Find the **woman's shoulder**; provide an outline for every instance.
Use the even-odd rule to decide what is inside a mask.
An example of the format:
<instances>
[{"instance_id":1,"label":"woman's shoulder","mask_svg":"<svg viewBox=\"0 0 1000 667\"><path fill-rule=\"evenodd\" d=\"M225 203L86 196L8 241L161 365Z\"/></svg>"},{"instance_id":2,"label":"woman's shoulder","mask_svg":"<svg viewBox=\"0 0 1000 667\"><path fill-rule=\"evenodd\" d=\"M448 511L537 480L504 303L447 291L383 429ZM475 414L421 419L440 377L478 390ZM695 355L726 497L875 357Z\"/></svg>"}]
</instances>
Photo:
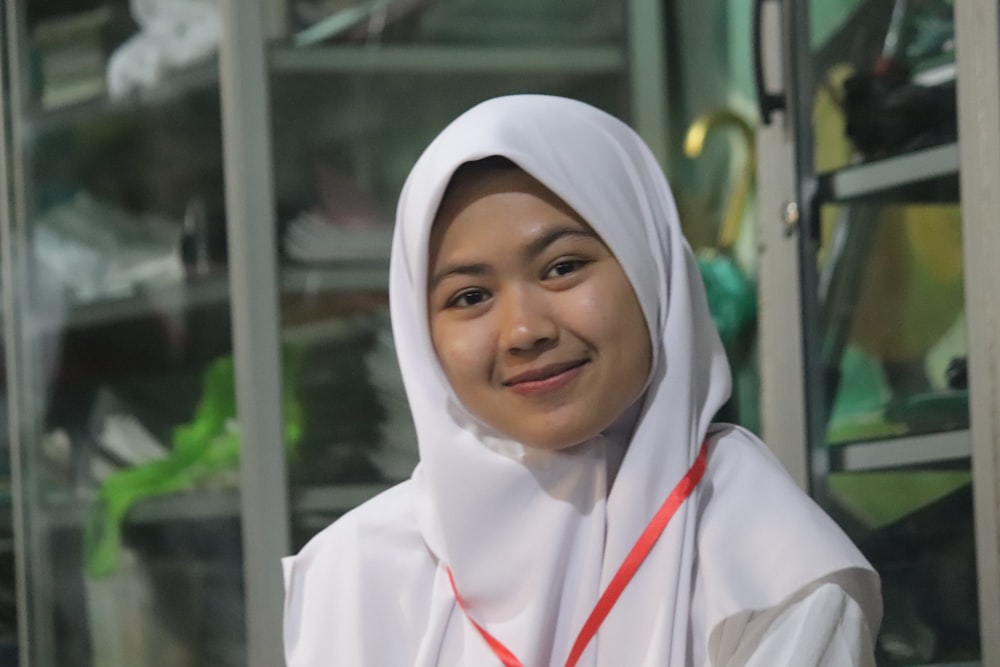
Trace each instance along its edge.
<instances>
[{"instance_id":1,"label":"woman's shoulder","mask_svg":"<svg viewBox=\"0 0 1000 667\"><path fill-rule=\"evenodd\" d=\"M419 636L424 611L428 607L436 564L423 542L413 511L413 493L408 481L382 493L349 512L312 538L298 553L283 560L285 586L284 639L287 665L361 664L357 655L393 653L394 659L377 664L405 664L410 657L395 654L410 644L369 646L375 619L399 633Z\"/></svg>"},{"instance_id":2,"label":"woman's shoulder","mask_svg":"<svg viewBox=\"0 0 1000 667\"><path fill-rule=\"evenodd\" d=\"M752 433L740 427L728 424L714 424L707 437L709 447L706 472L703 482L705 490L700 496L701 513L717 514L712 510L725 510L729 519L733 512L758 521L778 519L784 515L793 515L815 519L817 529L827 529L840 535L840 530L799 486L766 445Z\"/></svg>"},{"instance_id":3,"label":"woman's shoulder","mask_svg":"<svg viewBox=\"0 0 1000 667\"><path fill-rule=\"evenodd\" d=\"M412 509L412 490L410 481L406 481L388 488L348 511L314 536L302 549L299 554L306 554L369 534L379 539L387 531L394 534L412 531L416 534L417 529Z\"/></svg>"},{"instance_id":4,"label":"woman's shoulder","mask_svg":"<svg viewBox=\"0 0 1000 667\"><path fill-rule=\"evenodd\" d=\"M737 474L748 465L770 477L775 475L785 478L790 482L794 483L783 467L767 446L757 437L742 427L730 424L714 423L710 428L706 438L709 448L708 463L710 475L716 476Z\"/></svg>"},{"instance_id":5,"label":"woman's shoulder","mask_svg":"<svg viewBox=\"0 0 1000 667\"><path fill-rule=\"evenodd\" d=\"M730 425L716 425L709 435L709 450L706 472L698 498L700 541L719 539L720 543L745 542L755 550L778 556L810 551L813 539L828 543L841 558L861 564L866 563L840 528L793 479L764 443L744 429Z\"/></svg>"},{"instance_id":6,"label":"woman's shoulder","mask_svg":"<svg viewBox=\"0 0 1000 667\"><path fill-rule=\"evenodd\" d=\"M325 615L334 616L338 609L348 613L362 605L375 604L394 599L400 600L412 598L414 605L427 592L423 590L433 578L435 563L422 538L414 516L410 482L405 482L380 494L349 512L312 538L297 554L283 559L286 613L295 616L295 610L322 610Z\"/></svg>"},{"instance_id":7,"label":"woman's shoulder","mask_svg":"<svg viewBox=\"0 0 1000 667\"><path fill-rule=\"evenodd\" d=\"M710 616L716 621L740 610L739 597L753 600L757 609L778 606L790 595L813 583L833 576L862 607L875 628L881 616L878 578L867 561L843 530L800 488L764 444L750 433L738 427L723 425L710 432L708 467L698 497L698 547L700 568L708 600L714 601Z\"/></svg>"},{"instance_id":8,"label":"woman's shoulder","mask_svg":"<svg viewBox=\"0 0 1000 667\"><path fill-rule=\"evenodd\" d=\"M301 570L319 568L329 570L333 573L341 574L352 565L360 566L369 563L402 565L401 559L388 557L408 547L422 547L423 543L413 512L412 491L410 482L403 482L384 491L346 513L310 539L296 555L284 559L287 567L292 566Z\"/></svg>"}]
</instances>

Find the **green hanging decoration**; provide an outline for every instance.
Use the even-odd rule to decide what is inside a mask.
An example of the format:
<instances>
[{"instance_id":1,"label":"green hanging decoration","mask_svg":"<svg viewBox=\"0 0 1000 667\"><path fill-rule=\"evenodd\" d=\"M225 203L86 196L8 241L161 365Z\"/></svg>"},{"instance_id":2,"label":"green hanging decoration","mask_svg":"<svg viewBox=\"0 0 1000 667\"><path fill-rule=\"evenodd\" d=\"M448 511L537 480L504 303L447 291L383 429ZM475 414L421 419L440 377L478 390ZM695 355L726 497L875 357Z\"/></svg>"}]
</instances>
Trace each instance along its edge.
<instances>
[{"instance_id":1,"label":"green hanging decoration","mask_svg":"<svg viewBox=\"0 0 1000 667\"><path fill-rule=\"evenodd\" d=\"M239 462L240 436L237 419L235 370L232 357L223 357L210 364L205 372L202 396L191 422L177 427L173 434L173 448L166 458L113 473L104 481L90 510L84 532L85 567L88 577L99 578L113 574L118 568L123 521L129 510L138 502L146 498L189 490L219 472L236 468ZM303 412L293 389L300 365L299 355L287 350L283 356L283 395L284 435L290 457L294 458L304 430Z\"/></svg>"},{"instance_id":2,"label":"green hanging decoration","mask_svg":"<svg viewBox=\"0 0 1000 667\"><path fill-rule=\"evenodd\" d=\"M757 310L756 290L754 285L744 274L732 259L728 255L700 253L697 259L699 269L705 288L711 316L725 348L731 357L736 357L735 351L739 349L748 329L756 322Z\"/></svg>"}]
</instances>

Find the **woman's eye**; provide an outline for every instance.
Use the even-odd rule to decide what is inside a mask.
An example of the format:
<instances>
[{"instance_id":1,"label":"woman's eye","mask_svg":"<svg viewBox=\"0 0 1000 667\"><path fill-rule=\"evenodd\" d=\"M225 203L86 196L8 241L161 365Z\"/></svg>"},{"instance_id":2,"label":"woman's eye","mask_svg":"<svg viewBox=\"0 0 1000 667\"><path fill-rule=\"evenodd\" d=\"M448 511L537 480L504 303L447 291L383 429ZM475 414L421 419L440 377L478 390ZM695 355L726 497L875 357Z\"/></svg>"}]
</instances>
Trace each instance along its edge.
<instances>
[{"instance_id":1,"label":"woman's eye","mask_svg":"<svg viewBox=\"0 0 1000 667\"><path fill-rule=\"evenodd\" d=\"M582 267L585 263L583 260L562 260L551 266L546 273L546 278L552 278L564 276L574 273Z\"/></svg>"},{"instance_id":2,"label":"woman's eye","mask_svg":"<svg viewBox=\"0 0 1000 667\"><path fill-rule=\"evenodd\" d=\"M447 307L466 308L481 304L487 300L489 295L485 290L477 289L468 289L457 294L448 302Z\"/></svg>"}]
</instances>

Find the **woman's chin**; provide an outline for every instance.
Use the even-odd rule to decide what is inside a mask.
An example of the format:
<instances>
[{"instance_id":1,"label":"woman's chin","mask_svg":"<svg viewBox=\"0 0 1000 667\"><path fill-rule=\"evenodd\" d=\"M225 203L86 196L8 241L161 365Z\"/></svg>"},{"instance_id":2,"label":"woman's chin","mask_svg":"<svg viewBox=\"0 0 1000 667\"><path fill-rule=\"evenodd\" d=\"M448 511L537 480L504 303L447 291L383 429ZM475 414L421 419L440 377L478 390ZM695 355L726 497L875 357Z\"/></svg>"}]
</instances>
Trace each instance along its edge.
<instances>
[{"instance_id":1,"label":"woman's chin","mask_svg":"<svg viewBox=\"0 0 1000 667\"><path fill-rule=\"evenodd\" d=\"M563 434L548 432L542 437L533 437L529 435L518 439L526 448L547 451L559 451L569 449L578 446L598 434L587 435L583 433L567 433Z\"/></svg>"}]
</instances>

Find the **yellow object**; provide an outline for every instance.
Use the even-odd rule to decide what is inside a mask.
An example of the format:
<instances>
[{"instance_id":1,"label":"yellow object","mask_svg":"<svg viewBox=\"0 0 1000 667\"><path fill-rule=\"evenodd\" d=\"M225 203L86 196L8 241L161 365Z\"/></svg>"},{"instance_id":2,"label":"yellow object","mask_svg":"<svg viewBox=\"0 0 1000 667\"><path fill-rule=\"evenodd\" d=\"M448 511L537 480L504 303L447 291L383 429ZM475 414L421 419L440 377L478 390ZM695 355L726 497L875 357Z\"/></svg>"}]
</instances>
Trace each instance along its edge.
<instances>
[{"instance_id":1,"label":"yellow object","mask_svg":"<svg viewBox=\"0 0 1000 667\"><path fill-rule=\"evenodd\" d=\"M739 129L747 151L742 171L733 191L728 199L723 221L719 231L718 250L727 251L735 245L748 195L755 176L755 138L754 129L745 118L729 110L720 110L699 116L686 132L684 152L690 158L697 158L701 153L708 135L713 128L724 125L734 126Z\"/></svg>"},{"instance_id":2,"label":"yellow object","mask_svg":"<svg viewBox=\"0 0 1000 667\"><path fill-rule=\"evenodd\" d=\"M924 507L971 483L971 473L962 471L939 472L834 473L829 476L828 481L831 494L836 499L869 529L874 530L895 522L920 508Z\"/></svg>"},{"instance_id":3,"label":"yellow object","mask_svg":"<svg viewBox=\"0 0 1000 667\"><path fill-rule=\"evenodd\" d=\"M907 207L901 217L909 244L919 265L925 269L930 278L940 283L948 283L961 282L963 275L963 252L960 207L956 205L948 205L934 206L927 205L921 206Z\"/></svg>"}]
</instances>

